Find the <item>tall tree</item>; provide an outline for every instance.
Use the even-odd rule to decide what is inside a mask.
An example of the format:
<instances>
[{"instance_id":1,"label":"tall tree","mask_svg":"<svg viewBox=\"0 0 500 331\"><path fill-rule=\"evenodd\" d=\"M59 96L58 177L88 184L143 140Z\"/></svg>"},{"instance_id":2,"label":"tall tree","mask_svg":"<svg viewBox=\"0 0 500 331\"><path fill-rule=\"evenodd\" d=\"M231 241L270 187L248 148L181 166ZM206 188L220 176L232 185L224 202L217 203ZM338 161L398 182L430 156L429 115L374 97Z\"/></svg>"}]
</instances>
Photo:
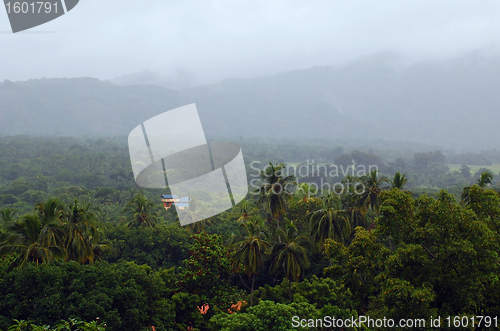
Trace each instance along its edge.
<instances>
[{"instance_id":1,"label":"tall tree","mask_svg":"<svg viewBox=\"0 0 500 331\"><path fill-rule=\"evenodd\" d=\"M145 196L141 194L137 194L129 201L123 210L123 213L127 215L128 226L131 227L154 227L157 220L157 214L154 210L154 204Z\"/></svg>"},{"instance_id":2,"label":"tall tree","mask_svg":"<svg viewBox=\"0 0 500 331\"><path fill-rule=\"evenodd\" d=\"M283 274L289 283L289 300L292 301L291 284L292 281L297 282L309 265L307 254L307 248L309 247L310 243L309 237L300 234L293 222L287 221L285 228L279 231L283 239L274 245L271 253L272 261L270 272L276 274Z\"/></svg>"},{"instance_id":3,"label":"tall tree","mask_svg":"<svg viewBox=\"0 0 500 331\"><path fill-rule=\"evenodd\" d=\"M349 186L345 193L341 196L342 204L342 208L344 209L348 219L349 219L350 231L350 235L348 240L344 240L345 245L353 239L354 229L359 226L364 227L367 225L367 220L362 210L361 206L362 202L358 194L356 194L353 186Z\"/></svg>"},{"instance_id":4,"label":"tall tree","mask_svg":"<svg viewBox=\"0 0 500 331\"><path fill-rule=\"evenodd\" d=\"M191 198L189 202L189 206L185 209L181 211L181 216L182 214L183 219L188 221L187 229L191 231L191 233L199 233L205 230L205 225L211 225L211 219L205 219L199 220L203 215L203 207L197 199Z\"/></svg>"},{"instance_id":5,"label":"tall tree","mask_svg":"<svg viewBox=\"0 0 500 331\"><path fill-rule=\"evenodd\" d=\"M35 209L39 215L43 223L59 223L63 220L66 215L65 208L64 204L56 198L53 197L44 202L40 202L35 205Z\"/></svg>"},{"instance_id":6,"label":"tall tree","mask_svg":"<svg viewBox=\"0 0 500 331\"><path fill-rule=\"evenodd\" d=\"M95 223L97 216L95 211L91 205L83 204L80 203L75 199L74 203L70 206L67 219L64 225L66 236L65 242L66 260L73 260L83 263L86 261L93 261L93 254L91 238L97 238L97 228L95 227Z\"/></svg>"},{"instance_id":7,"label":"tall tree","mask_svg":"<svg viewBox=\"0 0 500 331\"><path fill-rule=\"evenodd\" d=\"M261 179L264 181L260 188L256 189L255 192L260 192L260 197L258 201L259 204L264 203L266 207L266 211L270 214L272 218L276 219L277 225L277 229L279 229L279 225L280 217L286 212L289 201L293 193L293 189L297 184L294 175L284 175L284 164L276 164L274 165L270 162L268 166L261 173Z\"/></svg>"},{"instance_id":8,"label":"tall tree","mask_svg":"<svg viewBox=\"0 0 500 331\"><path fill-rule=\"evenodd\" d=\"M402 189L407 182L407 179L406 175L399 173L401 172L396 172L396 173L394 176L393 180L391 180L391 185L393 189L395 188Z\"/></svg>"},{"instance_id":9,"label":"tall tree","mask_svg":"<svg viewBox=\"0 0 500 331\"><path fill-rule=\"evenodd\" d=\"M245 286L250 289L251 293L250 298L250 306L253 302L253 297L255 278L258 273L259 269L263 263L264 255L269 254L270 244L267 240L268 236L261 221L254 219L242 224L245 234L238 240L236 242L234 246L235 252L233 256L233 260L236 270L243 268L243 270L251 280L251 287Z\"/></svg>"},{"instance_id":10,"label":"tall tree","mask_svg":"<svg viewBox=\"0 0 500 331\"><path fill-rule=\"evenodd\" d=\"M489 171L485 171L481 173L480 177L477 181L477 185L482 188L484 188L492 184L493 176L493 174Z\"/></svg>"},{"instance_id":11,"label":"tall tree","mask_svg":"<svg viewBox=\"0 0 500 331\"><path fill-rule=\"evenodd\" d=\"M232 212L228 215L230 219L235 219L233 218L237 217L236 223L240 224L244 223L250 220L250 218L259 214L259 210L256 204L252 201L245 199L235 206Z\"/></svg>"},{"instance_id":12,"label":"tall tree","mask_svg":"<svg viewBox=\"0 0 500 331\"><path fill-rule=\"evenodd\" d=\"M231 302L230 293L231 289L229 276L231 271L231 261L226 247L223 243L222 237L216 234L198 233L190 236L189 258L184 261L185 266L177 276L177 280L176 287L184 292L199 296L201 300L199 304L217 305L221 309L231 306Z\"/></svg>"},{"instance_id":13,"label":"tall tree","mask_svg":"<svg viewBox=\"0 0 500 331\"><path fill-rule=\"evenodd\" d=\"M54 223L45 223L41 222L39 217L36 213L24 214L17 222L8 224L6 228L6 232L2 237L0 244L0 255L9 254L13 254L17 256L8 268L10 269L16 266L22 266L28 262L44 263L48 263L57 258L62 256L64 252L60 244L60 238L58 234L55 230L60 228L60 224Z\"/></svg>"},{"instance_id":14,"label":"tall tree","mask_svg":"<svg viewBox=\"0 0 500 331\"><path fill-rule=\"evenodd\" d=\"M2 208L4 209L0 209L0 220L3 224L7 224L11 223L15 221L15 216L14 216L17 212L17 210L10 208Z\"/></svg>"},{"instance_id":15,"label":"tall tree","mask_svg":"<svg viewBox=\"0 0 500 331\"><path fill-rule=\"evenodd\" d=\"M347 237L348 237L351 231L348 214L343 208L341 199L336 195L332 194L324 198L322 208L310 213L309 212L310 221L311 237L320 250L326 239L333 239L343 243Z\"/></svg>"},{"instance_id":16,"label":"tall tree","mask_svg":"<svg viewBox=\"0 0 500 331\"><path fill-rule=\"evenodd\" d=\"M475 185L479 186L482 189L492 184L493 176L492 172L487 171L483 171L485 172L482 172ZM472 187L473 186L467 186L463 188L463 189L460 203L466 206L470 204L470 191Z\"/></svg>"},{"instance_id":17,"label":"tall tree","mask_svg":"<svg viewBox=\"0 0 500 331\"><path fill-rule=\"evenodd\" d=\"M378 213L379 209L379 195L384 188L387 188L383 185L389 181L386 177L379 176L379 170L371 170L370 173L360 177L360 183L362 183L364 187L363 193L360 196L360 201L362 206L365 211L369 208L374 212Z\"/></svg>"},{"instance_id":18,"label":"tall tree","mask_svg":"<svg viewBox=\"0 0 500 331\"><path fill-rule=\"evenodd\" d=\"M292 197L293 203L298 203L302 202L305 203L309 201L311 199L315 199L317 194L317 192L316 188L308 183L303 183L299 185L298 186Z\"/></svg>"},{"instance_id":19,"label":"tall tree","mask_svg":"<svg viewBox=\"0 0 500 331\"><path fill-rule=\"evenodd\" d=\"M112 250L111 241L107 239L103 239L100 233L97 231L97 237L89 236L88 238L88 242L90 245L91 253L88 257L84 263L88 263L92 264L95 261L102 261L102 256L106 253Z\"/></svg>"},{"instance_id":20,"label":"tall tree","mask_svg":"<svg viewBox=\"0 0 500 331\"><path fill-rule=\"evenodd\" d=\"M460 169L460 172L465 179L469 180L471 177L470 167L469 167L466 165L462 165Z\"/></svg>"}]
</instances>

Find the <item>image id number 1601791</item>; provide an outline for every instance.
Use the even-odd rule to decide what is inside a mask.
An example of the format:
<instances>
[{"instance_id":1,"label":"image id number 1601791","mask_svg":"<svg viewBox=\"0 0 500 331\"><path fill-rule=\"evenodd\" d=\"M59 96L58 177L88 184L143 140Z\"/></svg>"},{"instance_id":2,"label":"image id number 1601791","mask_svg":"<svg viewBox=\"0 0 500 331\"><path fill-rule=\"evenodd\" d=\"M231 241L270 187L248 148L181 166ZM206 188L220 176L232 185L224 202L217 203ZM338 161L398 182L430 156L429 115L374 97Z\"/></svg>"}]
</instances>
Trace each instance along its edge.
<instances>
[{"instance_id":1,"label":"image id number 1601791","mask_svg":"<svg viewBox=\"0 0 500 331\"><path fill-rule=\"evenodd\" d=\"M490 317L492 316L458 316L452 317L448 316L445 320L445 327L455 327L466 328L470 326L483 327L493 327L498 328L498 316Z\"/></svg>"},{"instance_id":2,"label":"image id number 1601791","mask_svg":"<svg viewBox=\"0 0 500 331\"><path fill-rule=\"evenodd\" d=\"M26 2L9 2L5 3L8 14L13 13L44 13L42 12L49 13L58 13L58 3L45 2L34 2L30 3Z\"/></svg>"}]
</instances>

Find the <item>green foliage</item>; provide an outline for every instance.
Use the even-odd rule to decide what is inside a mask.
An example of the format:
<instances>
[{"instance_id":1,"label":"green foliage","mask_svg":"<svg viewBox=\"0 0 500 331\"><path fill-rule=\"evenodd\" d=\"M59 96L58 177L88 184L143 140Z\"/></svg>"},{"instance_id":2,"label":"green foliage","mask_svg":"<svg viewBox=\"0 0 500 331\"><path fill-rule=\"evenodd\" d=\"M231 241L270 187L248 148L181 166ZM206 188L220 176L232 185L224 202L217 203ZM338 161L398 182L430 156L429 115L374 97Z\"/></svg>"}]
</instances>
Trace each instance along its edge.
<instances>
[{"instance_id":1,"label":"green foliage","mask_svg":"<svg viewBox=\"0 0 500 331\"><path fill-rule=\"evenodd\" d=\"M294 223L290 221L287 221L285 228L277 232L280 237L278 242L274 244L271 254L271 272L274 274L284 275L287 280L297 282L309 266L309 261L307 255L307 250L310 246L310 241L308 237L299 233ZM289 300L292 301L291 283L289 283Z\"/></svg>"},{"instance_id":2,"label":"green foliage","mask_svg":"<svg viewBox=\"0 0 500 331\"><path fill-rule=\"evenodd\" d=\"M423 318L428 321L432 316L439 316L438 308L432 308L432 303L436 300L436 295L433 290L426 286L416 287L407 281L396 278L391 278L383 282L380 293L375 304L380 303L383 308L379 310L372 311L371 315L375 317L380 317L387 316L397 321L401 319L416 318Z\"/></svg>"},{"instance_id":3,"label":"green foliage","mask_svg":"<svg viewBox=\"0 0 500 331\"><path fill-rule=\"evenodd\" d=\"M380 175L377 170L370 170L370 172L364 176L360 177L359 181L363 186L364 188L359 198L360 206L365 209L371 208L371 210L378 213L379 209L379 196L381 192L385 187L384 185L390 181L385 177Z\"/></svg>"},{"instance_id":4,"label":"green foliage","mask_svg":"<svg viewBox=\"0 0 500 331\"><path fill-rule=\"evenodd\" d=\"M481 189L479 185L475 185L470 188L468 195L469 204L468 204L467 208L471 210L476 214L478 218L486 223L491 230L500 235L500 199L499 194L495 191L491 189Z\"/></svg>"},{"instance_id":5,"label":"green foliage","mask_svg":"<svg viewBox=\"0 0 500 331\"><path fill-rule=\"evenodd\" d=\"M41 325L36 325L29 321L13 319L14 323L6 330L11 331L106 331L106 323L95 320L90 322L80 321L76 319L71 318L66 321L62 320L53 327L47 325L39 326Z\"/></svg>"},{"instance_id":6,"label":"green foliage","mask_svg":"<svg viewBox=\"0 0 500 331\"><path fill-rule=\"evenodd\" d=\"M11 268L18 265L22 266L29 262L34 262L37 264L44 263L48 263L58 258L62 257L64 253L60 243L58 232L59 228L59 224L42 221L36 213L32 213L21 216L18 222L7 224L5 235L0 238L0 255L8 254L12 254L16 256L15 260L11 263Z\"/></svg>"},{"instance_id":7,"label":"green foliage","mask_svg":"<svg viewBox=\"0 0 500 331\"><path fill-rule=\"evenodd\" d=\"M92 249L92 242L88 239L97 237L97 229L95 225L96 219L96 213L93 207L87 204L82 204L75 200L73 204L69 207L67 220L64 225L66 234L64 241L64 246L66 254L66 261L71 260L78 261L83 263L89 260L93 260L94 255Z\"/></svg>"},{"instance_id":8,"label":"green foliage","mask_svg":"<svg viewBox=\"0 0 500 331\"><path fill-rule=\"evenodd\" d=\"M414 201L411 195L398 189L392 189L394 190L382 192L379 198L383 201L383 205L380 211L383 216L376 220L377 229L376 230L378 236L386 236L393 239L396 243L403 242L407 239L413 229L415 209Z\"/></svg>"},{"instance_id":9,"label":"green foliage","mask_svg":"<svg viewBox=\"0 0 500 331\"><path fill-rule=\"evenodd\" d=\"M324 254L332 261L332 265L325 269L325 274L338 281L351 291L353 298L353 306L359 313L367 310L370 296L378 290L375 278L381 270L383 262L388 253L388 249L383 244L379 243L373 233L366 230L359 226L355 230L355 235L354 239L348 247L340 243L330 240L326 240Z\"/></svg>"},{"instance_id":10,"label":"green foliage","mask_svg":"<svg viewBox=\"0 0 500 331\"><path fill-rule=\"evenodd\" d=\"M189 258L184 261L185 266L178 275L177 287L183 291L200 297L199 305L207 303L211 306L215 305L223 309L229 308L232 302L235 291L229 284L229 277L231 270L231 262L229 254L226 248L223 244L222 237L218 235L211 235L204 233L191 235L191 244L189 247Z\"/></svg>"},{"instance_id":11,"label":"green foliage","mask_svg":"<svg viewBox=\"0 0 500 331\"><path fill-rule=\"evenodd\" d=\"M189 328L204 326L206 325L204 318L198 308L201 304L202 301L198 295L184 292L180 292L173 295L171 300L175 314L175 322L174 324L175 330L183 331Z\"/></svg>"},{"instance_id":12,"label":"green foliage","mask_svg":"<svg viewBox=\"0 0 500 331\"><path fill-rule=\"evenodd\" d=\"M236 313L232 314L222 313L216 315L210 319L211 329L226 331L263 331L274 330L278 331L299 330L304 330L304 328L293 328L291 322L293 316L299 316L302 318L315 318L317 315L317 311L314 305L303 302L287 304L276 303L272 301L261 300L259 304L248 308L244 313Z\"/></svg>"},{"instance_id":13,"label":"green foliage","mask_svg":"<svg viewBox=\"0 0 500 331\"><path fill-rule=\"evenodd\" d=\"M157 214L154 210L154 204L145 196L141 194L137 194L132 200L130 200L127 204L123 211L127 216L128 227L152 227L156 224L157 218Z\"/></svg>"},{"instance_id":14,"label":"green foliage","mask_svg":"<svg viewBox=\"0 0 500 331\"><path fill-rule=\"evenodd\" d=\"M23 193L32 188L32 184L24 178L18 178L13 181L12 181L10 185L4 192L7 194L19 195Z\"/></svg>"},{"instance_id":15,"label":"green foliage","mask_svg":"<svg viewBox=\"0 0 500 331\"><path fill-rule=\"evenodd\" d=\"M12 205L16 203L19 199L15 196L11 194L0 194L0 205Z\"/></svg>"},{"instance_id":16,"label":"green foliage","mask_svg":"<svg viewBox=\"0 0 500 331\"><path fill-rule=\"evenodd\" d=\"M448 315L453 316L462 314L477 315L493 315L497 313L499 304L498 288L499 256L498 233L495 228L498 217L498 196L474 185L471 189L471 202L465 210L447 193L442 191L436 200L423 196L414 201L403 192L395 190L383 195L382 215L377 230L381 236L388 236L393 239L396 248L384 262L384 269L377 278L381 287L376 299L372 304L373 312L380 316L393 316L400 319L411 306L411 316Z\"/></svg>"},{"instance_id":17,"label":"green foliage","mask_svg":"<svg viewBox=\"0 0 500 331\"><path fill-rule=\"evenodd\" d=\"M477 181L477 185L482 188L492 184L493 179L493 175L489 170L482 172L479 179Z\"/></svg>"},{"instance_id":18,"label":"green foliage","mask_svg":"<svg viewBox=\"0 0 500 331\"><path fill-rule=\"evenodd\" d=\"M349 289L330 278L319 278L313 274L313 276L300 282L291 284L294 302L306 302L311 304L315 304L319 310L330 304L346 309L352 307L351 293ZM261 300L269 300L278 303L289 303L288 293L290 282L284 279L282 283L274 287L266 285L255 291L255 296Z\"/></svg>"},{"instance_id":19,"label":"green foliage","mask_svg":"<svg viewBox=\"0 0 500 331\"><path fill-rule=\"evenodd\" d=\"M251 288L244 284L250 291L250 304L253 304L253 294L256 276L258 273L260 268L264 262L264 258L269 252L271 245L267 240L268 236L269 236L261 220L254 218L240 225L245 229L245 234L236 239L234 246L234 253L232 257L234 268L237 272L243 270L248 277L252 279Z\"/></svg>"},{"instance_id":20,"label":"green foliage","mask_svg":"<svg viewBox=\"0 0 500 331\"><path fill-rule=\"evenodd\" d=\"M165 269L173 267L179 267L184 259L188 258L188 254L189 232L175 224L165 224L161 223L153 228L149 227L129 228L123 226L119 226L111 228L106 232L106 236L112 241L114 251L105 258L110 262L123 261L133 261L138 264L147 264L153 268L161 268Z\"/></svg>"},{"instance_id":21,"label":"green foliage","mask_svg":"<svg viewBox=\"0 0 500 331\"><path fill-rule=\"evenodd\" d=\"M298 226L302 228L308 226L310 212L321 209L322 203L323 205L323 200L316 197L307 184L301 184L298 188L293 197L294 201L290 206L287 214L287 218L297 221Z\"/></svg>"},{"instance_id":22,"label":"green foliage","mask_svg":"<svg viewBox=\"0 0 500 331\"><path fill-rule=\"evenodd\" d=\"M466 165L462 165L460 169L460 173L467 179L470 179L471 176L470 167L469 167Z\"/></svg>"},{"instance_id":23,"label":"green foliage","mask_svg":"<svg viewBox=\"0 0 500 331\"><path fill-rule=\"evenodd\" d=\"M483 161L500 163L500 152L453 154L389 151L299 143L290 147L244 140L246 158L303 163L306 158L322 162L376 164L382 172L373 171L361 177L348 176L331 179L366 187L364 194L356 194L352 186L332 196L322 195L309 181L319 183L325 173L295 177L282 172L284 165L272 163L260 175L260 196L251 196L233 209L190 227L191 232L209 232L194 235L190 242L188 229L179 226L174 208L165 212L158 197L164 190L139 191L134 183L125 139L97 139L0 137L0 328L9 328L15 317L26 328L40 330L66 323L66 328L89 325L91 330L99 330L95 317L105 320L109 330L187 330L290 330L292 313L305 317L368 315L374 317L401 318L458 315L500 315L500 197L497 192L500 188ZM231 304L244 302L242 311L228 314ZM194 213L211 205L195 202L189 212ZM285 192L284 183L293 188L300 181L295 192ZM450 173L446 162L457 163ZM306 245L309 240L316 244L316 251ZM384 175L390 176L393 180L387 185ZM463 192L462 204L455 202ZM109 263L93 263L105 258Z\"/></svg>"},{"instance_id":24,"label":"green foliage","mask_svg":"<svg viewBox=\"0 0 500 331\"><path fill-rule=\"evenodd\" d=\"M322 200L323 204L320 208L308 214L310 221L311 237L318 247L321 248L327 239L333 239L344 242L349 235L351 231L349 219L349 215L346 210L344 210L340 197L333 195L329 195Z\"/></svg>"},{"instance_id":25,"label":"green foliage","mask_svg":"<svg viewBox=\"0 0 500 331\"><path fill-rule=\"evenodd\" d=\"M101 239L95 226L97 215L94 207L89 204L81 204L76 199L68 209L56 198L51 198L44 202L40 202L35 205L35 211L21 216L17 221L13 221L12 210L4 209L3 215L4 219L9 219L10 223L5 224L5 233L0 240L0 254L13 254L17 256L10 267L21 266L28 262L43 263L49 263L57 259L72 260L82 263L91 263L96 259L100 259L103 253L110 250L109 244Z\"/></svg>"},{"instance_id":26,"label":"green foliage","mask_svg":"<svg viewBox=\"0 0 500 331\"><path fill-rule=\"evenodd\" d=\"M401 172L396 172L396 174L394 176L393 180L391 180L392 189L393 188L403 189L403 188L407 182L407 178L406 175L399 173Z\"/></svg>"},{"instance_id":27,"label":"green foliage","mask_svg":"<svg viewBox=\"0 0 500 331\"><path fill-rule=\"evenodd\" d=\"M297 184L294 175L288 175L284 173L284 164L273 164L270 162L268 166L260 174L263 184L256 191L260 196L259 203L264 203L267 213L277 220L286 212L290 198L294 189Z\"/></svg>"},{"instance_id":28,"label":"green foliage","mask_svg":"<svg viewBox=\"0 0 500 331\"><path fill-rule=\"evenodd\" d=\"M42 265L28 264L25 268L12 270L0 283L0 310L1 314L10 319L19 319L32 320L35 324L54 325L57 321L71 317L77 317L86 320L94 320L98 317L107 323L110 330L125 330L136 331L152 323L160 329L172 326L175 318L169 299L172 290L166 287L161 273L152 271L148 266L138 266L133 263L120 263L116 264L98 263L91 265L81 265L74 262L51 265Z\"/></svg>"}]
</instances>

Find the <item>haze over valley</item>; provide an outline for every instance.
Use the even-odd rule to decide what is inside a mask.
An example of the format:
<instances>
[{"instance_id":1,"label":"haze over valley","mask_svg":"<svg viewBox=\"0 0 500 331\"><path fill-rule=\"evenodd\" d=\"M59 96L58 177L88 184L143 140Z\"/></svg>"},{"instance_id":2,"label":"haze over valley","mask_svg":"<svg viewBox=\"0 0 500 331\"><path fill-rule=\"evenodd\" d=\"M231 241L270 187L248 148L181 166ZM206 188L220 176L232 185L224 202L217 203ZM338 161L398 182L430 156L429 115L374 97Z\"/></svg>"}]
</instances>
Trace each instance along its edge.
<instances>
[{"instance_id":1,"label":"haze over valley","mask_svg":"<svg viewBox=\"0 0 500 331\"><path fill-rule=\"evenodd\" d=\"M342 66L319 66L249 79L227 79L217 83L175 90L140 82L129 81L127 86L91 78L71 78L41 79L13 82L7 80L0 84L0 130L1 134L110 135L126 135L138 124L158 114L186 104L196 103L206 134L211 136L278 137L295 137L308 138L404 141L424 143L458 151L496 148L500 139L498 127L500 98L497 88L500 84L500 56L476 52L449 60L428 60L407 65L396 53L382 53L359 59Z\"/></svg>"}]
</instances>

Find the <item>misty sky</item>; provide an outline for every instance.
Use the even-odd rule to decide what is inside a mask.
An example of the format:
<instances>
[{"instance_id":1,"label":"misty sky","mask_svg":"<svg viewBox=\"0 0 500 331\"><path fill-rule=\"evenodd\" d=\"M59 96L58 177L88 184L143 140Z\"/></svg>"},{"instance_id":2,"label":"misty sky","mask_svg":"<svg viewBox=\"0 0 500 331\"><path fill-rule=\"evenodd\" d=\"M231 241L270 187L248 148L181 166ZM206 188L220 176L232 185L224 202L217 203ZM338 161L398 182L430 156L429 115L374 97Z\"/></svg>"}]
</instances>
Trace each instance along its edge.
<instances>
[{"instance_id":1,"label":"misty sky","mask_svg":"<svg viewBox=\"0 0 500 331\"><path fill-rule=\"evenodd\" d=\"M75 77L86 76L108 79L145 70L168 76L178 72L190 72L196 83L212 82L228 77L249 77L314 66L339 64L380 51L397 51L413 60L454 56L479 49L497 53L500 48L500 0L470 1L448 0L334 1L250 1L232 0L228 1L158 0L139 1L123 0L80 0L80 4L67 14L53 21L22 33L12 34L5 9L0 10L0 79L21 80L45 77Z\"/></svg>"}]
</instances>

